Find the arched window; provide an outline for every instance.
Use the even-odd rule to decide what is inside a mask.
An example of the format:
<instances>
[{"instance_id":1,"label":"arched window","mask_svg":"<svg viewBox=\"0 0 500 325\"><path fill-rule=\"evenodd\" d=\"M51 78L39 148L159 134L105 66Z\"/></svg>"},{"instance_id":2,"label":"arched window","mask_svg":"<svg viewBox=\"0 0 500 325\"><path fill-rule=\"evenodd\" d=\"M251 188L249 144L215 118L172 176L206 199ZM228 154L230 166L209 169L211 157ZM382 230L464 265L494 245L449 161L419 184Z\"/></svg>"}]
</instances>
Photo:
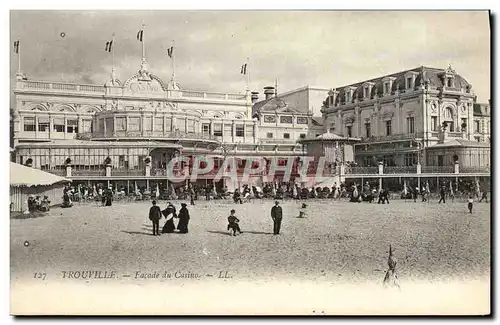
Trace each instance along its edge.
<instances>
[{"instance_id":1,"label":"arched window","mask_svg":"<svg viewBox=\"0 0 500 325\"><path fill-rule=\"evenodd\" d=\"M445 113L446 118L451 118L449 119L453 118L453 109L451 107L447 107Z\"/></svg>"}]
</instances>

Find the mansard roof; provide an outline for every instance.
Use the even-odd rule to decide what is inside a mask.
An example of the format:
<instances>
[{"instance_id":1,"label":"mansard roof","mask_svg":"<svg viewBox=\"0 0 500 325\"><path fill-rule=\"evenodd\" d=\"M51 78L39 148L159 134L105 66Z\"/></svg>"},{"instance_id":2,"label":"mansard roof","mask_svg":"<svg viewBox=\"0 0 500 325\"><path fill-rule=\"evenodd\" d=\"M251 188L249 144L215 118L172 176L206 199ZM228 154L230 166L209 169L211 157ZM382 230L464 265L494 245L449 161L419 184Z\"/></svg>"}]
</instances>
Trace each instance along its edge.
<instances>
[{"instance_id":1,"label":"mansard roof","mask_svg":"<svg viewBox=\"0 0 500 325\"><path fill-rule=\"evenodd\" d=\"M309 112L299 109L298 109L288 103L284 100L278 97L272 96L274 97L261 101L257 102L253 105L252 110L252 115L259 115L263 113L279 113L300 114L306 114Z\"/></svg>"},{"instance_id":2,"label":"mansard roof","mask_svg":"<svg viewBox=\"0 0 500 325\"><path fill-rule=\"evenodd\" d=\"M350 87L354 88L353 98L363 98L364 96L363 92L364 84L370 82L374 84L372 88L370 96L373 97L376 93L379 97L383 95L383 79L388 78L393 78L393 82L391 91L401 90L405 90L405 76L410 72L417 74L414 86L418 87L426 83L429 87L436 88L443 87L443 80L440 75L447 74L453 74L455 79L454 88L465 91L468 89L470 90L472 86L468 83L466 79L458 74L449 67L446 69L440 69L422 66L417 68L407 70L359 82L335 88L339 91L336 102L345 102L345 89Z\"/></svg>"}]
</instances>

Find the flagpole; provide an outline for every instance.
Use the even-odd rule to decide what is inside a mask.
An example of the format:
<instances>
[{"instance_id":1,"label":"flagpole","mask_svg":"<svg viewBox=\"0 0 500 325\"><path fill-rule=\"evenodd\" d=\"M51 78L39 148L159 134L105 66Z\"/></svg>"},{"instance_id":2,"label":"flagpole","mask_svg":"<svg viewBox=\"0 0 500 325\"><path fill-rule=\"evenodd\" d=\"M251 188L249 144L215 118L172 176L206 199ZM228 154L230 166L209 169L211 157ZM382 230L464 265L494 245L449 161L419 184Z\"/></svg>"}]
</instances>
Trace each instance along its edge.
<instances>
[{"instance_id":1,"label":"flagpole","mask_svg":"<svg viewBox=\"0 0 500 325\"><path fill-rule=\"evenodd\" d=\"M246 67L247 71L247 91L251 90L250 89L250 75L249 62L249 58L247 57Z\"/></svg>"},{"instance_id":2,"label":"flagpole","mask_svg":"<svg viewBox=\"0 0 500 325\"><path fill-rule=\"evenodd\" d=\"M112 38L111 50L112 54L112 80L114 83L115 77L115 60L114 56L115 40L115 34L113 31Z\"/></svg>"},{"instance_id":3,"label":"flagpole","mask_svg":"<svg viewBox=\"0 0 500 325\"><path fill-rule=\"evenodd\" d=\"M21 53L20 44L20 40L18 39L17 47L18 61L18 73L21 73Z\"/></svg>"},{"instance_id":4,"label":"flagpole","mask_svg":"<svg viewBox=\"0 0 500 325\"><path fill-rule=\"evenodd\" d=\"M175 48L175 40L173 40L172 47L172 67L173 65L172 69L173 73L172 74L172 80L175 80L175 51L176 53Z\"/></svg>"},{"instance_id":5,"label":"flagpole","mask_svg":"<svg viewBox=\"0 0 500 325\"><path fill-rule=\"evenodd\" d=\"M143 22L142 27L142 43L141 41L142 45L142 60L145 61L146 61L145 54L145 37L144 33L145 29L145 25Z\"/></svg>"}]
</instances>

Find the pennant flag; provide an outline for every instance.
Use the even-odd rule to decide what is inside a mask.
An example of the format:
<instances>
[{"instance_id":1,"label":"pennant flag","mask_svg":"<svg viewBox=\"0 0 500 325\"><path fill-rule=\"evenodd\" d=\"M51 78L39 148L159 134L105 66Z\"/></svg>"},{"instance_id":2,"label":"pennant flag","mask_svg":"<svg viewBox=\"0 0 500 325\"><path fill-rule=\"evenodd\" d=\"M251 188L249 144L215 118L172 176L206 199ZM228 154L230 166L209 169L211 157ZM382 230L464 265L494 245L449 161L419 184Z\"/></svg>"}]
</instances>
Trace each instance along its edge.
<instances>
[{"instance_id":1,"label":"pennant flag","mask_svg":"<svg viewBox=\"0 0 500 325\"><path fill-rule=\"evenodd\" d=\"M14 53L18 54L19 52L19 47L20 43L18 39L17 41L14 42Z\"/></svg>"},{"instance_id":2,"label":"pennant flag","mask_svg":"<svg viewBox=\"0 0 500 325\"><path fill-rule=\"evenodd\" d=\"M248 74L247 73L247 64L243 64L241 67L241 69L240 73L244 75Z\"/></svg>"},{"instance_id":3,"label":"pennant flag","mask_svg":"<svg viewBox=\"0 0 500 325\"><path fill-rule=\"evenodd\" d=\"M167 53L170 58L172 58L173 54L174 47L173 46L171 47L168 49L167 48Z\"/></svg>"},{"instance_id":4,"label":"pennant flag","mask_svg":"<svg viewBox=\"0 0 500 325\"><path fill-rule=\"evenodd\" d=\"M140 30L137 34L137 41L138 39L141 43L143 40L143 30Z\"/></svg>"},{"instance_id":5,"label":"pennant flag","mask_svg":"<svg viewBox=\"0 0 500 325\"><path fill-rule=\"evenodd\" d=\"M110 42L106 42L105 51L110 52L111 52L113 43L113 41L108 41Z\"/></svg>"}]
</instances>

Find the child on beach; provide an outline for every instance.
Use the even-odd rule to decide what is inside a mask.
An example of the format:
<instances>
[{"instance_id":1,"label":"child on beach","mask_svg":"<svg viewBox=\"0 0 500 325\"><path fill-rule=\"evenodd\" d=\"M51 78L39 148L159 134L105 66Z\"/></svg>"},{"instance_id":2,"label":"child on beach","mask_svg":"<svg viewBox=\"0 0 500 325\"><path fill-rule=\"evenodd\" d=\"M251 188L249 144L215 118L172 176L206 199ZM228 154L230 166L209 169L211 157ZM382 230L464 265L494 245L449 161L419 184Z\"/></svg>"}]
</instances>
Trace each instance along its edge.
<instances>
[{"instance_id":1,"label":"child on beach","mask_svg":"<svg viewBox=\"0 0 500 325\"><path fill-rule=\"evenodd\" d=\"M472 214L473 204L473 197L474 196L470 195L468 201L468 208L470 213Z\"/></svg>"},{"instance_id":2,"label":"child on beach","mask_svg":"<svg viewBox=\"0 0 500 325\"><path fill-rule=\"evenodd\" d=\"M230 216L228 218L228 223L229 221L227 228L228 231L232 230L233 232L233 236L236 236L236 232L238 232L241 234L242 232L238 224L239 220L234 214L235 214L235 210L233 208L230 212Z\"/></svg>"}]
</instances>

